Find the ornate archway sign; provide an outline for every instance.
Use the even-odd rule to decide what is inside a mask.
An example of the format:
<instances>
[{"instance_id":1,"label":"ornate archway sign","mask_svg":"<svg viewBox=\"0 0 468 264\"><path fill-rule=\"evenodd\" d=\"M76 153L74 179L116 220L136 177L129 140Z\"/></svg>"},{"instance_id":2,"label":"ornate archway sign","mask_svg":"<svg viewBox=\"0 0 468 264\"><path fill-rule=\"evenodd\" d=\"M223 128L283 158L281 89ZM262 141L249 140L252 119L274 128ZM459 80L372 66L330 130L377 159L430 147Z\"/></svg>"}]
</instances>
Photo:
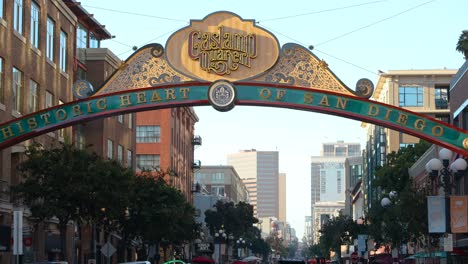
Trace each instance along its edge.
<instances>
[{"instance_id":1,"label":"ornate archway sign","mask_svg":"<svg viewBox=\"0 0 468 264\"><path fill-rule=\"evenodd\" d=\"M310 111L340 116L372 123L407 133L451 149L468 157L468 132L431 118L400 108L368 100L373 91L372 82L366 79L359 80L354 91L347 87L328 69L328 65L302 46L289 43L280 48L277 39L269 32L255 25L254 20L243 20L238 16L229 12L217 12L207 16L202 20L193 20L191 25L176 32L167 40L166 51L160 44L150 44L136 51L109 79L100 89L90 95L90 87L86 81L78 81L74 86L75 97L81 99L37 112L5 123L0 124L0 148L5 148L22 141L56 129L91 120L124 113L182 106L212 105L218 111L228 111L236 105L247 105L279 107Z\"/></svg>"}]
</instances>

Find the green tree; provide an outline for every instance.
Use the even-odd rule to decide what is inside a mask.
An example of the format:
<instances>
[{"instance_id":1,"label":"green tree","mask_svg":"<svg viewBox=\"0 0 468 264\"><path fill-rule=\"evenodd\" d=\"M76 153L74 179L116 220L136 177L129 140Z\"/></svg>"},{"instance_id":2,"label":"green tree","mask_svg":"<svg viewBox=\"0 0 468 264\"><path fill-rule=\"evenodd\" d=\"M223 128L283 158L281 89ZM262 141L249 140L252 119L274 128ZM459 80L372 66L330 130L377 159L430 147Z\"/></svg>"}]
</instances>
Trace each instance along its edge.
<instances>
[{"instance_id":1,"label":"green tree","mask_svg":"<svg viewBox=\"0 0 468 264\"><path fill-rule=\"evenodd\" d=\"M460 52L464 55L465 59L468 59L468 30L463 30L459 38L456 46L456 50Z\"/></svg>"},{"instance_id":2,"label":"green tree","mask_svg":"<svg viewBox=\"0 0 468 264\"><path fill-rule=\"evenodd\" d=\"M254 217L252 205L244 202L240 202L236 204L219 200L214 206L213 208L205 211L205 223L213 236L218 230L223 229L228 236L226 243L235 246L235 240L241 237L247 241L247 248L251 249L254 253L264 254L266 247L262 241L260 231L254 224L258 223L258 219ZM231 242L229 236L233 238Z\"/></svg>"},{"instance_id":3,"label":"green tree","mask_svg":"<svg viewBox=\"0 0 468 264\"><path fill-rule=\"evenodd\" d=\"M298 250L298 241L295 239L294 239L290 241L287 248L288 254L287 252L287 257L291 259L293 259L295 257L296 253Z\"/></svg>"},{"instance_id":4,"label":"green tree","mask_svg":"<svg viewBox=\"0 0 468 264\"><path fill-rule=\"evenodd\" d=\"M262 256L264 260L266 260L271 251L271 247L270 246L261 236L261 231L257 228L252 226L251 233L252 233L252 237L249 243L249 246L252 251L253 254L260 255Z\"/></svg>"},{"instance_id":5,"label":"green tree","mask_svg":"<svg viewBox=\"0 0 468 264\"><path fill-rule=\"evenodd\" d=\"M367 213L366 220L369 224L369 233L375 240L378 244L390 244L397 248L403 243L416 240L426 233L427 229L427 211L426 200L427 190L417 190L410 176L408 170L426 151L431 144L423 141L413 146L409 146L401 149L397 152L390 153L387 157L387 163L375 171L376 178L373 183L373 188L377 188L381 194L375 201L371 202L377 206L372 206ZM392 203L389 207L383 208L380 204L380 200L384 197L389 197L392 191L396 191L397 197L392 198Z\"/></svg>"},{"instance_id":6,"label":"green tree","mask_svg":"<svg viewBox=\"0 0 468 264\"><path fill-rule=\"evenodd\" d=\"M341 251L341 245L348 245L352 244L354 237L357 237L357 230L356 224L350 216L346 215L339 214L338 216L332 218L323 225L320 231L321 235L319 241L320 251L318 251L324 255L321 256L329 258L329 251L334 251L340 257Z\"/></svg>"},{"instance_id":7,"label":"green tree","mask_svg":"<svg viewBox=\"0 0 468 264\"><path fill-rule=\"evenodd\" d=\"M194 238L197 230L197 226L195 222L195 210L185 199L180 191L166 184L162 175L156 177L150 174L144 174L135 178L134 185L132 188L131 196L123 231L128 238L137 238L141 239L143 243L141 253L138 257L142 260L147 259L147 252L148 246L163 247L189 240ZM160 255L156 255L157 261Z\"/></svg>"},{"instance_id":8,"label":"green tree","mask_svg":"<svg viewBox=\"0 0 468 264\"><path fill-rule=\"evenodd\" d=\"M11 189L17 198L22 200L24 204L28 206L31 211L33 221L39 223L56 216L58 220L62 249L66 249L66 228L69 221L79 224L86 222L96 223L109 231L115 229L117 216L121 214L126 204L125 192L129 187L132 176L131 172L123 168L118 164L112 161L104 160L95 153L85 150L78 149L68 144L62 144L61 147L45 149L38 144L33 144L26 152L26 160L19 164L18 169L23 177L23 181ZM62 250L63 258L67 259L66 250Z\"/></svg>"}]
</instances>

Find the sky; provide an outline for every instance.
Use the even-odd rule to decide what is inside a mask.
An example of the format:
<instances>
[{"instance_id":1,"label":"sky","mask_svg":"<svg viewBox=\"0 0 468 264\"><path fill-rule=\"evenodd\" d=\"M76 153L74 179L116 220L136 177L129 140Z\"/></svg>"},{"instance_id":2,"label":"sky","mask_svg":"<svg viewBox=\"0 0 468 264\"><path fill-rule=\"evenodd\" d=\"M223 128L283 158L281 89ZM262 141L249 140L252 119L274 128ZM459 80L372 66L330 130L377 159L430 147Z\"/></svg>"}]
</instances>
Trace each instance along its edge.
<instances>
[{"instance_id":1,"label":"sky","mask_svg":"<svg viewBox=\"0 0 468 264\"><path fill-rule=\"evenodd\" d=\"M379 71L414 69L458 69L464 62L463 55L454 49L462 31L468 29L468 0L383 0L379 1L365 0L332 0L322 1L290 0L286 1L240 0L159 1L149 0L118 1L114 0L80 0L82 6L112 34L115 38L101 42L101 47L107 47L123 61L133 53L133 46L138 48L150 43L159 43L165 46L167 38L176 31L188 25L191 19L199 20L216 11L230 11L245 19L254 19L260 27L267 29L277 37L281 46L287 43L296 43L305 47L314 46L313 53L328 63L329 69L352 90L359 79L368 78L376 85ZM360 122L335 116L303 111L264 107L238 106L228 112L218 112L210 106L194 107L199 120L195 127L195 134L202 136L203 144L195 149L195 159L200 160L202 165L226 165L226 155L246 149L255 149L259 151L279 151L280 172L287 173L287 220L296 231L299 238L303 237L305 216L310 215L310 156L320 156L321 143L341 140L348 142L360 142L363 148L367 136Z\"/></svg>"}]
</instances>

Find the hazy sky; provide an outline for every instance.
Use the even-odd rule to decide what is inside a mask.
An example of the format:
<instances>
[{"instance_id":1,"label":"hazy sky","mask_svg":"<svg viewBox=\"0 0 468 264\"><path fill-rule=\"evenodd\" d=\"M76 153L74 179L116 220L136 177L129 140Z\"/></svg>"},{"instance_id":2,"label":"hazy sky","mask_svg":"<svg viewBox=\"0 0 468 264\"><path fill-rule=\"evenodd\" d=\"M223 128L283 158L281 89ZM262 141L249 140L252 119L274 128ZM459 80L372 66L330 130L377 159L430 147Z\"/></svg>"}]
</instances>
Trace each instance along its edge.
<instances>
[{"instance_id":1,"label":"hazy sky","mask_svg":"<svg viewBox=\"0 0 468 264\"><path fill-rule=\"evenodd\" d=\"M175 31L189 24L190 19L202 19L209 14L218 11L229 11L237 14L244 19L255 19L258 25L275 34L281 45L291 42L305 46L314 45L313 53L328 63L330 69L352 90L359 79L368 78L376 83L378 79L378 71L409 69L458 69L464 62L463 55L454 49L462 30L468 29L468 0L411 1L403 0L373 1L360 0L295 1L253 1L235 0L165 1L143 0L124 1L108 0L80 0L81 4L116 38L102 42L101 46L109 48L123 60L132 54L132 46L140 47L149 43L159 43L165 46L167 38ZM200 120L196 125L196 134L202 136L203 144L195 150L195 158L201 160L202 165L226 165L226 155L243 149L278 150L280 155L280 172L287 173L287 219L296 230L299 238L303 236L305 215L310 215L310 157L319 155L321 143L342 140L349 142L365 142L365 135L360 122L317 113L274 108L238 106L228 113L217 112L210 106L194 108Z\"/></svg>"}]
</instances>

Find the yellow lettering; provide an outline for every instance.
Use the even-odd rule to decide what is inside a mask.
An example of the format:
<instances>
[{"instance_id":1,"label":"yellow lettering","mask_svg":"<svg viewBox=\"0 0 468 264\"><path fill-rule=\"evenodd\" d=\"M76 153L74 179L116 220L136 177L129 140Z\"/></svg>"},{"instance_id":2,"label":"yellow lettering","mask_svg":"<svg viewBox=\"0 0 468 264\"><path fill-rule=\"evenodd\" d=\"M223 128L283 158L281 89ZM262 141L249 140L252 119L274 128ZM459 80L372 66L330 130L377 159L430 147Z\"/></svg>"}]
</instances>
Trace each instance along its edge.
<instances>
[{"instance_id":1,"label":"yellow lettering","mask_svg":"<svg viewBox=\"0 0 468 264\"><path fill-rule=\"evenodd\" d=\"M106 101L106 99L104 98L100 99L96 102L96 105L99 110L103 110L107 108Z\"/></svg>"},{"instance_id":2,"label":"yellow lettering","mask_svg":"<svg viewBox=\"0 0 468 264\"><path fill-rule=\"evenodd\" d=\"M187 99L188 97L188 92L191 90L188 88L182 88L178 89L182 92L182 98Z\"/></svg>"},{"instance_id":3,"label":"yellow lettering","mask_svg":"<svg viewBox=\"0 0 468 264\"><path fill-rule=\"evenodd\" d=\"M21 122L17 122L16 124L18 128L20 133L23 133L24 131L23 127L22 126Z\"/></svg>"},{"instance_id":4,"label":"yellow lettering","mask_svg":"<svg viewBox=\"0 0 468 264\"><path fill-rule=\"evenodd\" d=\"M405 125L407 124L408 119L408 115L401 113L400 112L397 120L397 124L398 123Z\"/></svg>"},{"instance_id":5,"label":"yellow lettering","mask_svg":"<svg viewBox=\"0 0 468 264\"><path fill-rule=\"evenodd\" d=\"M61 120L65 120L67 118L67 114L65 110L63 109L58 109L55 114L56 119Z\"/></svg>"},{"instance_id":6,"label":"yellow lettering","mask_svg":"<svg viewBox=\"0 0 468 264\"><path fill-rule=\"evenodd\" d=\"M13 134L12 130L10 126L6 127L5 127L1 129L3 134L3 138L6 139L13 136Z\"/></svg>"},{"instance_id":7,"label":"yellow lettering","mask_svg":"<svg viewBox=\"0 0 468 264\"><path fill-rule=\"evenodd\" d=\"M432 134L435 136L442 136L444 132L444 131L443 127L439 126L434 126L432 129Z\"/></svg>"},{"instance_id":8,"label":"yellow lettering","mask_svg":"<svg viewBox=\"0 0 468 264\"><path fill-rule=\"evenodd\" d=\"M161 98L157 91L154 91L152 95L151 102L160 101L161 101Z\"/></svg>"},{"instance_id":9,"label":"yellow lettering","mask_svg":"<svg viewBox=\"0 0 468 264\"><path fill-rule=\"evenodd\" d=\"M120 103L121 108L123 106L129 105L131 104L130 99L130 95L121 95L120 97L121 105Z\"/></svg>"},{"instance_id":10,"label":"yellow lettering","mask_svg":"<svg viewBox=\"0 0 468 264\"><path fill-rule=\"evenodd\" d=\"M91 106L91 102L87 101L89 102L86 102L87 107L87 111L88 113L92 113L93 112Z\"/></svg>"},{"instance_id":11,"label":"yellow lettering","mask_svg":"<svg viewBox=\"0 0 468 264\"><path fill-rule=\"evenodd\" d=\"M425 121L421 119L417 119L414 124L414 127L419 130L423 130L424 129L426 124L425 125Z\"/></svg>"},{"instance_id":12,"label":"yellow lettering","mask_svg":"<svg viewBox=\"0 0 468 264\"><path fill-rule=\"evenodd\" d=\"M72 108L73 112L73 116L76 116L83 115L83 113L80 108L80 105L74 105Z\"/></svg>"},{"instance_id":13,"label":"yellow lettering","mask_svg":"<svg viewBox=\"0 0 468 264\"><path fill-rule=\"evenodd\" d=\"M174 100L176 99L175 94L175 90L173 89L167 89L165 90L166 94L166 100L170 100L168 99Z\"/></svg>"},{"instance_id":14,"label":"yellow lettering","mask_svg":"<svg viewBox=\"0 0 468 264\"><path fill-rule=\"evenodd\" d=\"M313 100L313 94L311 93L305 93L304 96L304 103L308 104L312 104Z\"/></svg>"},{"instance_id":15,"label":"yellow lettering","mask_svg":"<svg viewBox=\"0 0 468 264\"><path fill-rule=\"evenodd\" d=\"M385 120L389 120L390 116L390 113L393 111L391 109L387 109L386 111L385 118L384 116Z\"/></svg>"},{"instance_id":16,"label":"yellow lettering","mask_svg":"<svg viewBox=\"0 0 468 264\"><path fill-rule=\"evenodd\" d=\"M331 106L329 104L328 98L325 94L320 101L319 104L320 105L327 106Z\"/></svg>"},{"instance_id":17,"label":"yellow lettering","mask_svg":"<svg viewBox=\"0 0 468 264\"><path fill-rule=\"evenodd\" d=\"M281 101L285 94L286 94L286 90L278 90L276 94L276 98L274 98L278 101Z\"/></svg>"},{"instance_id":18,"label":"yellow lettering","mask_svg":"<svg viewBox=\"0 0 468 264\"><path fill-rule=\"evenodd\" d=\"M264 99L269 99L271 96L271 91L269 89L265 88L263 88L260 92L260 97Z\"/></svg>"},{"instance_id":19,"label":"yellow lettering","mask_svg":"<svg viewBox=\"0 0 468 264\"><path fill-rule=\"evenodd\" d=\"M45 121L45 125L46 125L50 124L49 117L50 117L50 113L43 113L45 114L41 114L40 117L42 119Z\"/></svg>"},{"instance_id":20,"label":"yellow lettering","mask_svg":"<svg viewBox=\"0 0 468 264\"><path fill-rule=\"evenodd\" d=\"M379 109L378 107L374 105L370 105L370 107L368 113L369 116L377 116L379 113Z\"/></svg>"},{"instance_id":21,"label":"yellow lettering","mask_svg":"<svg viewBox=\"0 0 468 264\"><path fill-rule=\"evenodd\" d=\"M137 104L144 103L146 103L146 93L142 92L140 92L136 94L137 96Z\"/></svg>"},{"instance_id":22,"label":"yellow lettering","mask_svg":"<svg viewBox=\"0 0 468 264\"><path fill-rule=\"evenodd\" d=\"M347 99L338 97L338 102L337 100L336 108L338 108L345 109L347 104Z\"/></svg>"},{"instance_id":23,"label":"yellow lettering","mask_svg":"<svg viewBox=\"0 0 468 264\"><path fill-rule=\"evenodd\" d=\"M38 126L37 122L35 118L29 118L27 121L29 128L29 130L32 130L37 128Z\"/></svg>"}]
</instances>

